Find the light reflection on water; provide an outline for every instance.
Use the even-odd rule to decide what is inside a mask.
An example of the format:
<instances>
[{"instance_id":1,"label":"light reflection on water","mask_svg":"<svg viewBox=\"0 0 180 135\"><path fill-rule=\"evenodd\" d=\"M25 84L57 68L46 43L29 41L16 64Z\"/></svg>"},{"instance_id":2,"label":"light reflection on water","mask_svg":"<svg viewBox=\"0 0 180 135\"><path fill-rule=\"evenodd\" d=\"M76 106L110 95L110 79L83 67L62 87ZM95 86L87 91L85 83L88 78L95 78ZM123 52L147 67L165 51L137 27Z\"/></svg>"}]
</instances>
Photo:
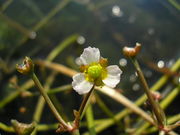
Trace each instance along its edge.
<instances>
[{"instance_id":1,"label":"light reflection on water","mask_svg":"<svg viewBox=\"0 0 180 135\"><path fill-rule=\"evenodd\" d=\"M123 16L123 13L118 5L114 5L112 8L112 13L114 16L121 17Z\"/></svg>"}]
</instances>

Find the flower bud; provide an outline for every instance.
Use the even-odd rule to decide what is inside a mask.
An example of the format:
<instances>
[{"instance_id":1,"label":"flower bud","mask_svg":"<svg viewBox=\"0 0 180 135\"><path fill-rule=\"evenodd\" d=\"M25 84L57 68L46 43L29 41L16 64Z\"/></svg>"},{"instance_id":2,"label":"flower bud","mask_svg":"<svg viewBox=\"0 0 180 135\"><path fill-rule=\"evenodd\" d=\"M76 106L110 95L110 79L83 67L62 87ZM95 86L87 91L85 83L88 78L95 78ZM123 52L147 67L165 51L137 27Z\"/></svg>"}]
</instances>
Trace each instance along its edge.
<instances>
[{"instance_id":1,"label":"flower bud","mask_svg":"<svg viewBox=\"0 0 180 135\"><path fill-rule=\"evenodd\" d=\"M136 46L134 48L128 47L124 47L123 50L124 55L128 57L135 57L139 52L141 48L141 44L140 43L136 43Z\"/></svg>"},{"instance_id":2,"label":"flower bud","mask_svg":"<svg viewBox=\"0 0 180 135\"><path fill-rule=\"evenodd\" d=\"M28 57L25 57L22 64L17 64L16 67L17 71L21 73L27 75L25 74L29 74L33 72L34 70L34 64L32 60Z\"/></svg>"}]
</instances>

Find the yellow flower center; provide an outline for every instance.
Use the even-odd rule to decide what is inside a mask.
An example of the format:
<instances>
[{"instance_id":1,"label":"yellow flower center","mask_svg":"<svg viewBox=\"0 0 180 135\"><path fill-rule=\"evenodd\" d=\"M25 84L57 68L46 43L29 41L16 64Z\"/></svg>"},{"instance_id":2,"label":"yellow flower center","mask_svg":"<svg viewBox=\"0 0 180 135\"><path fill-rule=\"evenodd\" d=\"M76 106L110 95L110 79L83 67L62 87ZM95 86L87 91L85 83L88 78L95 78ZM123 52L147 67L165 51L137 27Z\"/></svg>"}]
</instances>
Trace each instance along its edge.
<instances>
[{"instance_id":1,"label":"yellow flower center","mask_svg":"<svg viewBox=\"0 0 180 135\"><path fill-rule=\"evenodd\" d=\"M99 62L95 62L88 65L83 65L80 67L80 71L83 72L84 72L85 76L85 79L90 82L92 82L97 86L103 86L104 84L102 80L104 80L107 76L107 69L106 69L108 61L106 60L108 59L101 58Z\"/></svg>"},{"instance_id":2,"label":"yellow flower center","mask_svg":"<svg viewBox=\"0 0 180 135\"><path fill-rule=\"evenodd\" d=\"M99 64L95 65L93 65L89 67L87 72L89 76L95 79L99 77L101 75L102 71L102 66Z\"/></svg>"}]
</instances>

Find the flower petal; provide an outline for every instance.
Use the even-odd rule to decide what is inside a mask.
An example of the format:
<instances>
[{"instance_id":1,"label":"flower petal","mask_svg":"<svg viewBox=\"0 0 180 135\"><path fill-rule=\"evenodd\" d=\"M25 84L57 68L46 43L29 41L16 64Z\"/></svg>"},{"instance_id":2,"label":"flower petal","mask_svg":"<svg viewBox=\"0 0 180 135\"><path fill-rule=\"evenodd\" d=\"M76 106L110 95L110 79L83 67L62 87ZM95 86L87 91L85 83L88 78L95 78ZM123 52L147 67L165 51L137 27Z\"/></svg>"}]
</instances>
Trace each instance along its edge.
<instances>
[{"instance_id":1,"label":"flower petal","mask_svg":"<svg viewBox=\"0 0 180 135\"><path fill-rule=\"evenodd\" d=\"M95 47L91 48L93 47L87 47L89 48L85 48L79 59L78 63L76 64L81 65L87 65L92 63L93 62L98 62L100 58L100 52L98 48L93 48Z\"/></svg>"},{"instance_id":2,"label":"flower petal","mask_svg":"<svg viewBox=\"0 0 180 135\"><path fill-rule=\"evenodd\" d=\"M110 65L112 66L108 66L107 69L107 73L108 75L106 76L108 77L103 80L102 81L108 86L112 88L114 88L120 81L120 76L122 73L121 69L116 65Z\"/></svg>"},{"instance_id":3,"label":"flower petal","mask_svg":"<svg viewBox=\"0 0 180 135\"><path fill-rule=\"evenodd\" d=\"M83 73L79 73L73 76L73 82L72 83L73 89L81 95L82 94L88 93L91 89L93 87L93 83L91 83L85 80L84 74Z\"/></svg>"}]
</instances>

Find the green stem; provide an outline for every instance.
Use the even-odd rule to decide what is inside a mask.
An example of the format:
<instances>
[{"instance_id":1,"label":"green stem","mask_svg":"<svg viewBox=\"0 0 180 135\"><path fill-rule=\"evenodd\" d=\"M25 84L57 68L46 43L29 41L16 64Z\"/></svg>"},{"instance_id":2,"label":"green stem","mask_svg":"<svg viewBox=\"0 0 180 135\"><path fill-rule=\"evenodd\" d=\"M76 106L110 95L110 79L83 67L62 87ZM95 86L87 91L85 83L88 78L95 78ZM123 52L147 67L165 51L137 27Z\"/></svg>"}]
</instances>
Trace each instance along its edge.
<instances>
[{"instance_id":1,"label":"green stem","mask_svg":"<svg viewBox=\"0 0 180 135\"><path fill-rule=\"evenodd\" d=\"M65 85L55 88L50 89L47 93L49 94L47 95L53 94L60 93L58 92L63 92L69 90L73 89L72 88L72 85L70 84L66 84L68 85Z\"/></svg>"},{"instance_id":2,"label":"green stem","mask_svg":"<svg viewBox=\"0 0 180 135\"><path fill-rule=\"evenodd\" d=\"M71 0L61 0L60 2L59 0L59 4L58 2L55 7L43 18L31 29L35 32L36 32L49 22L55 15L67 5L68 5ZM10 58L15 51L26 42L28 41L29 37L25 35L16 46L12 51L11 49L10 55L7 57Z\"/></svg>"},{"instance_id":3,"label":"green stem","mask_svg":"<svg viewBox=\"0 0 180 135\"><path fill-rule=\"evenodd\" d=\"M0 11L3 12L10 6L13 1L14 0L6 0L1 6Z\"/></svg>"},{"instance_id":4,"label":"green stem","mask_svg":"<svg viewBox=\"0 0 180 135\"><path fill-rule=\"evenodd\" d=\"M7 132L15 132L13 127L8 126L3 123L0 122L0 129Z\"/></svg>"},{"instance_id":5,"label":"green stem","mask_svg":"<svg viewBox=\"0 0 180 135\"><path fill-rule=\"evenodd\" d=\"M92 93L93 93L94 87L95 86L93 86L90 91L90 92L85 95L85 97L84 97L78 112L79 112L80 119L82 119L84 113L86 109L88 103L88 99L89 100Z\"/></svg>"},{"instance_id":6,"label":"green stem","mask_svg":"<svg viewBox=\"0 0 180 135\"><path fill-rule=\"evenodd\" d=\"M20 93L27 90L33 86L34 84L32 80L30 80L25 83L20 87L17 88L19 89L11 93L7 96L1 101L0 102L0 109L4 107L9 103L11 102L20 95Z\"/></svg>"},{"instance_id":7,"label":"green stem","mask_svg":"<svg viewBox=\"0 0 180 135\"><path fill-rule=\"evenodd\" d=\"M101 109L103 111L104 111L105 114L109 117L114 120L114 123L120 128L122 128L122 125L115 119L115 115L113 113L103 101L98 94L95 93L96 100L98 105Z\"/></svg>"},{"instance_id":8,"label":"green stem","mask_svg":"<svg viewBox=\"0 0 180 135\"><path fill-rule=\"evenodd\" d=\"M14 28L18 31L27 36L28 37L33 39L34 37L35 32L34 34L34 32L29 30L20 24L10 18L1 12L0 13L0 18L1 18L10 26Z\"/></svg>"},{"instance_id":9,"label":"green stem","mask_svg":"<svg viewBox=\"0 0 180 135\"><path fill-rule=\"evenodd\" d=\"M79 130L80 129L77 129L73 131L72 134L73 135L80 135Z\"/></svg>"},{"instance_id":10,"label":"green stem","mask_svg":"<svg viewBox=\"0 0 180 135\"><path fill-rule=\"evenodd\" d=\"M177 88L173 89L171 93L169 93L167 97L160 103L160 106L163 108L161 109L166 109L169 104L174 100L177 95L178 97L178 95L180 91L180 89L179 91L180 84ZM141 134L142 132L143 131L151 125L148 123L143 124L141 127L140 127L137 129L135 133L137 134Z\"/></svg>"},{"instance_id":11,"label":"green stem","mask_svg":"<svg viewBox=\"0 0 180 135\"><path fill-rule=\"evenodd\" d=\"M53 130L57 129L57 128L59 124L60 123L55 123L51 124L38 124L36 125L37 131L46 131ZM14 133L15 131L13 127L9 125L3 124L5 123L0 122L0 130L2 130L6 132L10 132L9 133L11 132ZM99 119L94 121L95 123L95 125L100 124L106 122L107 122L111 119ZM81 126L85 127L86 125L87 127L87 123L85 122L81 122Z\"/></svg>"},{"instance_id":12,"label":"green stem","mask_svg":"<svg viewBox=\"0 0 180 135\"><path fill-rule=\"evenodd\" d=\"M87 107L87 105L92 94L94 89L94 84L93 86L90 91L90 92L87 93L84 97L82 102L78 111L79 112L75 114L74 127L77 131L74 132L76 133L78 131L80 130L78 130L80 121L82 118Z\"/></svg>"},{"instance_id":13,"label":"green stem","mask_svg":"<svg viewBox=\"0 0 180 135\"><path fill-rule=\"evenodd\" d=\"M42 18L44 15L38 6L34 1L30 0L21 0L21 2L31 10L34 14L35 15L40 18Z\"/></svg>"},{"instance_id":14,"label":"green stem","mask_svg":"<svg viewBox=\"0 0 180 135\"><path fill-rule=\"evenodd\" d=\"M50 99L42 86L40 82L35 74L36 73L32 73L31 78L32 76L32 80L33 80L35 84L38 88L41 94L44 98L49 107L56 118L61 124L69 130L70 130L73 128L65 122L56 109Z\"/></svg>"},{"instance_id":15,"label":"green stem","mask_svg":"<svg viewBox=\"0 0 180 135\"><path fill-rule=\"evenodd\" d=\"M179 5L178 1L174 0L168 0L168 2L172 5L178 10L180 10L180 3Z\"/></svg>"},{"instance_id":16,"label":"green stem","mask_svg":"<svg viewBox=\"0 0 180 135\"><path fill-rule=\"evenodd\" d=\"M180 120L180 114L176 114L178 115L175 115L171 117L169 117L167 121L168 121L168 124L172 124ZM148 133L152 133L158 130L157 129L156 127L155 127L153 127L149 129L148 132Z\"/></svg>"},{"instance_id":17,"label":"green stem","mask_svg":"<svg viewBox=\"0 0 180 135\"><path fill-rule=\"evenodd\" d=\"M95 126L93 114L92 106L93 105L89 104L86 111L86 118L89 131L90 134L92 135L96 135L95 128Z\"/></svg>"},{"instance_id":18,"label":"green stem","mask_svg":"<svg viewBox=\"0 0 180 135\"><path fill-rule=\"evenodd\" d=\"M41 95L38 100L38 103L37 103L35 111L33 117L33 121L36 121L34 122L39 123L42 115L43 109L45 105L45 101L43 97ZM52 72L52 74L47 78L44 88L46 93L48 91L54 80L55 76L57 73L56 72ZM32 134L32 135L36 135L37 131L36 129L35 129Z\"/></svg>"},{"instance_id":19,"label":"green stem","mask_svg":"<svg viewBox=\"0 0 180 135\"><path fill-rule=\"evenodd\" d=\"M161 113L163 113L160 107L157 102L156 103L151 93L148 85L146 81L142 71L138 62L136 58L133 58L131 59L135 67L139 78L141 82L143 87L144 87L144 90L148 98L148 100L152 108L154 114L155 114L158 124L158 126L159 126L163 127L164 125L164 114Z\"/></svg>"}]
</instances>

